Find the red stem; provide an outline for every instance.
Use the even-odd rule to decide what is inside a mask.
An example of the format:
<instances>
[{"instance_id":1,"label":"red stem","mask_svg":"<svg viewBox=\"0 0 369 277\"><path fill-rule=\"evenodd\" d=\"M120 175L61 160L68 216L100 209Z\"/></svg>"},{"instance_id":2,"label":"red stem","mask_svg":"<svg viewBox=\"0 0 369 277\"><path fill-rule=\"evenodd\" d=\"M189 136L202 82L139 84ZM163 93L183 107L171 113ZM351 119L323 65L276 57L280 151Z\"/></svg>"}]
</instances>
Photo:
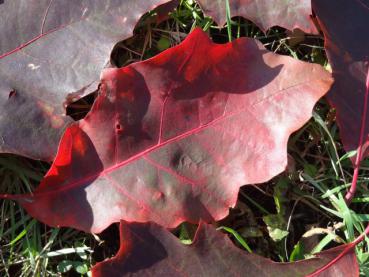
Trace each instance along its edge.
<instances>
[{"instance_id":1,"label":"red stem","mask_svg":"<svg viewBox=\"0 0 369 277\"><path fill-rule=\"evenodd\" d=\"M368 224L363 233L352 242L348 244L348 246L344 248L344 249L339 255L324 266L320 268L311 274L310 274L305 277L313 277L317 276L322 273L330 267L340 259L344 256L350 251L359 243L369 234L369 224Z\"/></svg>"},{"instance_id":2,"label":"red stem","mask_svg":"<svg viewBox=\"0 0 369 277\"><path fill-rule=\"evenodd\" d=\"M369 67L366 79L366 90L364 98L364 107L363 109L361 125L359 142L357 154L354 166L354 170L351 187L345 197L346 203L350 204L352 199L355 194L357 185L358 174L362 157L362 147L364 136L365 131L368 101L369 97L368 98L369 92ZM317 270L311 274L305 277L313 277L318 275L326 270L330 267L349 252L369 234L369 222L363 233L358 236L353 242L349 243L339 255L327 264Z\"/></svg>"},{"instance_id":3,"label":"red stem","mask_svg":"<svg viewBox=\"0 0 369 277\"><path fill-rule=\"evenodd\" d=\"M355 162L354 166L354 170L351 187L345 196L346 204L350 204L356 192L358 175L362 158L362 148L365 132L366 121L367 115L367 109L369 90L369 68L366 80L366 90L364 98L364 105L361 120L361 127L360 132L359 143Z\"/></svg>"}]
</instances>

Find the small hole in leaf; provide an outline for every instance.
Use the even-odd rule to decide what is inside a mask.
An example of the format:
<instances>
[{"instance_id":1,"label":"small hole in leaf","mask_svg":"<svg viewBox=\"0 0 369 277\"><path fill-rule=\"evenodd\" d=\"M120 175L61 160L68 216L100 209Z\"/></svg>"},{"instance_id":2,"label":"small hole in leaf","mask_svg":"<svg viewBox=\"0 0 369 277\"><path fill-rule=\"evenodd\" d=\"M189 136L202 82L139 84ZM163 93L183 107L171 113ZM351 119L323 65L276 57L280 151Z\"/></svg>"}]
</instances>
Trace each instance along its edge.
<instances>
[{"instance_id":1,"label":"small hole in leaf","mask_svg":"<svg viewBox=\"0 0 369 277\"><path fill-rule=\"evenodd\" d=\"M116 126L115 126L117 131L121 131L122 130L122 126L118 123L117 122Z\"/></svg>"},{"instance_id":2,"label":"small hole in leaf","mask_svg":"<svg viewBox=\"0 0 369 277\"><path fill-rule=\"evenodd\" d=\"M14 96L16 95L16 89L15 91L14 89L10 91L8 97L9 99Z\"/></svg>"}]
</instances>

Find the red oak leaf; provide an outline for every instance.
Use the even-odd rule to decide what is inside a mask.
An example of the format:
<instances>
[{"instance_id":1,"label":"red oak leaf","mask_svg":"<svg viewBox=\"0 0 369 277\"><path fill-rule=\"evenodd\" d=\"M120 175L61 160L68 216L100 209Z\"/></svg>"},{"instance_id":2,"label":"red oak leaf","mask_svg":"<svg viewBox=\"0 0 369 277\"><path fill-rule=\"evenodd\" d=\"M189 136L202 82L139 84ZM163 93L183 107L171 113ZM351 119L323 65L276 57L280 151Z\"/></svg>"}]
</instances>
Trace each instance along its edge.
<instances>
[{"instance_id":1,"label":"red oak leaf","mask_svg":"<svg viewBox=\"0 0 369 277\"><path fill-rule=\"evenodd\" d=\"M356 0L350 1L340 0L334 1L334 12L332 12L332 2L325 0L313 1L313 6L325 36L326 42L325 48L333 71L334 83L331 89L327 95L328 99L337 111L337 120L344 146L347 151L356 150L359 146L363 148L363 157L368 155L369 152L364 150L369 146L369 111L364 118L364 107L369 105L369 99L366 95L368 88L366 83L368 78L369 62L369 34L368 30L369 22L369 0ZM360 132L363 129L363 139L360 144ZM360 128L364 124L364 128Z\"/></svg>"},{"instance_id":2,"label":"red oak leaf","mask_svg":"<svg viewBox=\"0 0 369 277\"><path fill-rule=\"evenodd\" d=\"M229 0L230 12L231 17L236 16L242 16L252 21L265 32L265 31L274 26L280 26L290 30L298 28L307 33L316 33L318 32L313 22L310 17L312 13L311 4L310 0L258 0ZM198 0L199 3L205 14L211 16L221 27L226 23L226 0Z\"/></svg>"},{"instance_id":3,"label":"red oak leaf","mask_svg":"<svg viewBox=\"0 0 369 277\"><path fill-rule=\"evenodd\" d=\"M153 223L129 223L122 222L120 229L121 239L120 249L116 256L106 261L99 263L92 268L93 277L114 276L193 276L224 276L293 277L306 276L333 260L343 249L345 245L328 250L318 254L313 258L292 263L277 263L265 258L252 254L247 253L235 247L227 236L217 231L210 225L200 224L192 244L188 246L183 244L167 230ZM317 276L336 277L356 277L360 274L354 248L328 269Z\"/></svg>"},{"instance_id":4,"label":"red oak leaf","mask_svg":"<svg viewBox=\"0 0 369 277\"><path fill-rule=\"evenodd\" d=\"M239 187L245 184L265 182L284 170L287 163L287 141L290 134L302 126L310 118L313 106L329 89L331 82L330 74L320 66L303 62L269 52L257 40L245 38L223 45L213 44L204 32L196 28L183 43L164 52L154 58L119 69L106 69L102 74L100 94L96 100L92 109L85 119L69 127L62 138L56 159L41 184L32 195L2 196L19 200L31 215L52 226L69 226L86 231L99 232L112 223L123 219L129 221L154 221L166 227L175 227L182 221L197 222L202 219L208 222L221 219L228 214L228 208L235 205Z\"/></svg>"},{"instance_id":5,"label":"red oak leaf","mask_svg":"<svg viewBox=\"0 0 369 277\"><path fill-rule=\"evenodd\" d=\"M66 126L71 123L71 119L65 115L65 104L97 89L97 80L102 69L109 60L109 56L113 47L117 42L130 36L135 25L141 15L159 5L170 1L160 0L118 0L108 1L92 0L88 1L60 0L12 0L0 2L0 34L1 38L0 49L0 152L14 153L37 159L52 160L56 153L58 143Z\"/></svg>"}]
</instances>

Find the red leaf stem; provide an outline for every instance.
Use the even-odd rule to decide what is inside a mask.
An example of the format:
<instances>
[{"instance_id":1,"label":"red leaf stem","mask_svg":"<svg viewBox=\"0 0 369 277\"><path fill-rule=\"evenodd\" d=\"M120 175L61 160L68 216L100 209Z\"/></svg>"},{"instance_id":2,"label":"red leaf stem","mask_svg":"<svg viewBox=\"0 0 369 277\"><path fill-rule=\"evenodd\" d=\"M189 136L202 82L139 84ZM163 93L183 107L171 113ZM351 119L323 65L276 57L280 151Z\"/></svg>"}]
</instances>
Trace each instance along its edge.
<instances>
[{"instance_id":1,"label":"red leaf stem","mask_svg":"<svg viewBox=\"0 0 369 277\"><path fill-rule=\"evenodd\" d=\"M344 249L337 257L332 260L327 264L314 272L312 274L305 276L308 277L312 277L317 276L322 273L333 265L339 260L343 257L359 243L364 239L364 237L368 235L369 233L369 224L368 224L363 233L358 237L351 243L347 245Z\"/></svg>"},{"instance_id":2,"label":"red leaf stem","mask_svg":"<svg viewBox=\"0 0 369 277\"><path fill-rule=\"evenodd\" d=\"M362 148L364 137L366 123L367 111L367 107L369 91L369 68L368 71L366 81L366 91L364 97L364 105L362 115L362 119L360 132L359 143L355 162L354 167L354 172L351 186L345 197L347 204L350 204L356 192L358 175L362 158Z\"/></svg>"}]
</instances>

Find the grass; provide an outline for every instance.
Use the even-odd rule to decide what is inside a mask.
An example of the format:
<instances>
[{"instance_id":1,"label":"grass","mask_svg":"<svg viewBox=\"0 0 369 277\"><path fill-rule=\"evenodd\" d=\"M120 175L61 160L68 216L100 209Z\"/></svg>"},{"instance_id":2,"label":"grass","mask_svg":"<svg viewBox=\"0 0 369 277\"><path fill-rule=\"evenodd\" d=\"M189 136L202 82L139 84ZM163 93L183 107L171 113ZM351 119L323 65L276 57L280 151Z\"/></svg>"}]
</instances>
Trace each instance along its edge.
<instances>
[{"instance_id":1,"label":"grass","mask_svg":"<svg viewBox=\"0 0 369 277\"><path fill-rule=\"evenodd\" d=\"M315 253L336 245L353 241L364 229L364 225L369 219L368 209L369 199L369 191L363 186L368 180L369 160L363 160L358 180L358 191L349 208L344 201L344 196L352 178L353 167L349 158L355 153L345 153L339 138L339 131L335 122L335 113L323 99L315 108L313 118L289 139L289 165L287 171L265 184L258 186L249 185L240 190L239 198L236 208L231 210L229 216L217 224L218 230L227 233L237 246L246 251L259 254L281 262L294 261L310 257ZM51 228L33 219L16 203L6 200L0 202L0 276L87 276L92 265L114 255L119 246L118 230L115 224L99 235L93 235L66 228ZM130 63L146 59L182 41L188 33L196 27L200 27L209 33L215 42L224 43L243 36L253 37L260 40L269 50L301 60L318 63L329 68L324 52L323 39L318 36L302 36L299 32L291 33L279 28L271 28L265 35L252 23L241 18L231 18L227 15L227 25L221 29L213 24L210 18L204 17L200 9L192 0L181 1L179 8L164 22L156 24L152 13L145 15L140 21L133 37L119 44L112 53L113 63L118 66L124 66ZM21 193L33 191L50 165L11 155L0 155L0 193ZM369 275L369 263L368 240L366 239L355 247L360 266L361 273L364 277ZM191 242L196 226L184 223L173 232L186 244ZM90 107L94 97L82 99L68 112L77 119L81 118Z\"/></svg>"}]
</instances>

